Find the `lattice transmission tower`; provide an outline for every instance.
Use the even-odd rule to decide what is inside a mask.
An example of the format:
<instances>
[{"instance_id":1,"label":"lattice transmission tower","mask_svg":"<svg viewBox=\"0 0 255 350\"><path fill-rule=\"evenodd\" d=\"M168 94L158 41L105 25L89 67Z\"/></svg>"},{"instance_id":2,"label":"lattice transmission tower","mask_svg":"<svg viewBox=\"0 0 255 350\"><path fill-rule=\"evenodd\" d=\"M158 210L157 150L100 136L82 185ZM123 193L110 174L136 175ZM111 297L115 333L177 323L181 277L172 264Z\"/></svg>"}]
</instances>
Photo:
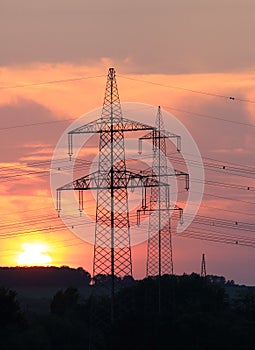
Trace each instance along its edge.
<instances>
[{"instance_id":1,"label":"lattice transmission tower","mask_svg":"<svg viewBox=\"0 0 255 350\"><path fill-rule=\"evenodd\" d=\"M206 272L206 264L205 255L203 252L202 256L201 265L201 269L200 276L202 277L206 277L207 273Z\"/></svg>"},{"instance_id":2,"label":"lattice transmission tower","mask_svg":"<svg viewBox=\"0 0 255 350\"><path fill-rule=\"evenodd\" d=\"M148 174L138 173L127 170L126 165L124 137L124 132L145 131L154 131L155 127L132 120L123 117L121 107L114 68L110 68L108 73L101 117L85 125L79 127L69 132L68 137L69 156L72 157L73 153L73 135L78 134L99 134L99 162L97 171L88 175L82 177L58 188L57 191L57 209L60 214L61 208L61 192L64 190L71 190L78 191L79 195L79 204L80 210L86 209L86 202L83 203L83 191L88 190L97 190L94 256L93 265L93 277L96 281L96 276L103 275L107 275L111 277L111 318L113 321L114 315L114 309L116 287L115 284L115 276L122 277L126 275L132 275L132 265L130 239L130 229L128 199L128 188L133 189L139 187L143 189L143 196L142 203L145 203L144 209L147 209L146 189L159 186L158 178L153 174ZM161 187L168 187L167 183Z\"/></svg>"},{"instance_id":3,"label":"lattice transmission tower","mask_svg":"<svg viewBox=\"0 0 255 350\"><path fill-rule=\"evenodd\" d=\"M147 276L160 276L164 274L173 274L173 258L172 239L170 213L173 209L179 211L180 215L180 222L183 223L183 209L175 205L171 205L171 199L165 200L169 193L166 186L162 186L158 186L150 189L150 200L148 208L146 211L150 213L149 220L147 254L147 259L146 272ZM152 173L156 174L159 183L169 184L169 176L184 176L186 180L185 189L189 190L189 176L187 173L169 168L167 160L167 149L166 140L172 138L176 138L177 147L177 151L180 151L181 140L179 136L165 130L161 109L162 108L158 107L155 126L155 130L140 138L140 145L142 140L153 140L153 156ZM140 212L145 211L141 209Z\"/></svg>"}]
</instances>

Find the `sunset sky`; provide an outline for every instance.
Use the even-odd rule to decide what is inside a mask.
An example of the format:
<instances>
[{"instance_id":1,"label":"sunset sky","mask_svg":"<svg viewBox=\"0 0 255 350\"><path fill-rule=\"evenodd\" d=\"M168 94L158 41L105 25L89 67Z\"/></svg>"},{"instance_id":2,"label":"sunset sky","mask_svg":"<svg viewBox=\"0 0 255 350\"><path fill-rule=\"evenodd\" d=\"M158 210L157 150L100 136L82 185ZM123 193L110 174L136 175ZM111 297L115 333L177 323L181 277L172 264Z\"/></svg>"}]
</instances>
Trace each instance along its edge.
<instances>
[{"instance_id":1,"label":"sunset sky","mask_svg":"<svg viewBox=\"0 0 255 350\"><path fill-rule=\"evenodd\" d=\"M121 102L143 103L158 106L171 113L184 125L193 137L199 149L205 164L205 190L199 214L206 217L205 224L194 224L185 234L192 234L191 238L173 233L174 269L176 274L200 272L201 256L205 252L208 273L222 275L241 284L255 285L255 221L254 217L255 201L255 50L253 35L255 31L255 4L253 0L149 0L111 1L63 0L47 0L40 2L29 0L8 0L0 3L0 91L1 180L0 187L0 266L14 266L20 264L29 264L26 253L34 246L38 252L38 263L57 265L81 266L92 272L93 246L84 242L67 229L63 229L61 220L57 215L51 195L50 182L50 164L56 144L69 125L82 115L102 105L108 67L115 67ZM146 244L141 244L133 247L134 278L144 278L145 272ZM216 242L199 239L206 229ZM238 240L238 244L218 243L220 235L232 243Z\"/></svg>"}]
</instances>

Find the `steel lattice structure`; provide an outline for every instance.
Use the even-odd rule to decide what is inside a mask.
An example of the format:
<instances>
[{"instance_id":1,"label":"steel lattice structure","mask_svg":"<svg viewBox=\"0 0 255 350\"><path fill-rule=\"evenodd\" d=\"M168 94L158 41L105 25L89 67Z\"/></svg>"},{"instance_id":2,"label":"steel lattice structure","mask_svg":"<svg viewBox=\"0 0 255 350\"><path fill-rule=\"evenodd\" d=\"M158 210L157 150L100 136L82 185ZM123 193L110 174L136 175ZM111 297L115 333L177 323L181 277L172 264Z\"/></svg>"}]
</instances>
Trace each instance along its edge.
<instances>
[{"instance_id":1,"label":"steel lattice structure","mask_svg":"<svg viewBox=\"0 0 255 350\"><path fill-rule=\"evenodd\" d=\"M162 200L165 196L165 189L161 186L157 188L151 188L150 201L150 208L152 211L156 204L156 210L153 210L149 218L148 240L147 251L147 261L146 272L147 276L152 276L166 274L173 274L172 240L170 218L170 208L167 208L165 204ZM158 176L160 180L168 183L167 171L166 148L166 139L164 138L157 137L155 143L153 165L152 169ZM156 121L156 127L159 133L164 129L163 121L160 108L159 106Z\"/></svg>"},{"instance_id":2,"label":"steel lattice structure","mask_svg":"<svg viewBox=\"0 0 255 350\"><path fill-rule=\"evenodd\" d=\"M207 273L206 272L206 266L205 255L203 252L202 256L201 267L201 271L200 276L202 277L206 277Z\"/></svg>"},{"instance_id":3,"label":"steel lattice structure","mask_svg":"<svg viewBox=\"0 0 255 350\"><path fill-rule=\"evenodd\" d=\"M128 188L132 188L139 187L143 188L144 197L142 201L144 209L147 209L146 193L148 192L147 188L159 187L158 177L153 173L150 174L130 172L126 168L124 136L124 132L137 131L148 131L153 133L153 138L155 135L155 127L135 121L123 118L114 69L110 68L108 73L104 101L101 118L73 130L68 133L68 138L69 156L72 157L73 153L73 135L78 134L95 133L99 133L99 161L98 170L93 173L82 177L57 189L57 209L60 214L61 208L61 192L64 190L72 190L79 191L79 200L80 210L83 210L83 190L97 190L97 196L93 274L94 278L99 275L111 275L111 299L112 303L111 312L111 316L113 320L114 308L115 276L119 276L132 275L132 266L130 240L130 230L128 200ZM162 183L160 186L168 188L168 185Z\"/></svg>"},{"instance_id":4,"label":"steel lattice structure","mask_svg":"<svg viewBox=\"0 0 255 350\"><path fill-rule=\"evenodd\" d=\"M169 199L165 200L169 193L165 186L159 186L150 189L150 202L147 210L140 209L140 212L146 211L150 213L149 222L147 252L147 259L146 272L147 276L160 276L164 274L173 274L173 262L172 241L170 215L170 210L178 210L180 213L180 219L182 222L182 208L175 205L171 206ZM186 189L189 190L189 178L188 174L180 171L168 169L167 158L166 139L171 138L175 138L177 143L177 150L180 151L181 144L179 136L164 130L164 125L160 106L158 109L155 128L156 129L139 139L140 143L139 149L141 153L141 140L153 140L153 147L154 153L153 160L152 171L157 177L160 183L168 184L168 176L186 176Z\"/></svg>"}]
</instances>

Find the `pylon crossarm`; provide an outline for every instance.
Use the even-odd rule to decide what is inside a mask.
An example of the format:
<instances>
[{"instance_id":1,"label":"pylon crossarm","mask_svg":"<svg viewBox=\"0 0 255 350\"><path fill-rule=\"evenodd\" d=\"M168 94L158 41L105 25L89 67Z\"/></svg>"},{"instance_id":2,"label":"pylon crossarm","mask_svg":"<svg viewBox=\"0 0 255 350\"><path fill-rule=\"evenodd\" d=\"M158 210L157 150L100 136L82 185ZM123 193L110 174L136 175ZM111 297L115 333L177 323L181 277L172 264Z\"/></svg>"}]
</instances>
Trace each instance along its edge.
<instances>
[{"instance_id":1,"label":"pylon crossarm","mask_svg":"<svg viewBox=\"0 0 255 350\"><path fill-rule=\"evenodd\" d=\"M141 219L141 214L156 212L165 212L174 210L178 210L180 214L180 224L182 224L184 223L183 216L183 209L176 205L165 208L155 209L151 209L143 208L137 210L137 224L139 227Z\"/></svg>"},{"instance_id":2,"label":"pylon crossarm","mask_svg":"<svg viewBox=\"0 0 255 350\"><path fill-rule=\"evenodd\" d=\"M96 133L104 131L105 132L133 131L152 130L156 129L150 125L138 122L139 121L130 120L126 118L121 118L121 121L119 118L113 117L111 121L109 118L103 117L105 118L99 118L89 123L72 130L67 133L70 134L77 134ZM113 123L113 130L110 129L111 123Z\"/></svg>"},{"instance_id":3,"label":"pylon crossarm","mask_svg":"<svg viewBox=\"0 0 255 350\"><path fill-rule=\"evenodd\" d=\"M111 182L111 172L103 173L97 171L82 177L62 186L57 189L57 209L58 215L60 215L61 209L61 191L72 190L79 191L79 207L80 213L83 209L83 195L80 193L85 190L110 190L112 185ZM126 170L114 170L114 179L113 190L123 189L127 189L142 188L144 193L143 200L146 204L146 188L153 187L165 186L168 190L170 186L166 183L160 183L155 176L151 176L139 174Z\"/></svg>"},{"instance_id":4,"label":"pylon crossarm","mask_svg":"<svg viewBox=\"0 0 255 350\"><path fill-rule=\"evenodd\" d=\"M147 187L170 186L166 183L160 183L155 175L150 175L152 176L139 174L126 170L114 170L114 177L116 180L116 184L114 184L114 189ZM111 189L110 176L110 171L106 173L101 173L99 170L88 175L82 177L62 186L57 189L57 191L70 190L88 190L107 189Z\"/></svg>"},{"instance_id":5,"label":"pylon crossarm","mask_svg":"<svg viewBox=\"0 0 255 350\"><path fill-rule=\"evenodd\" d=\"M162 166L163 169L159 169L161 170L160 175L161 177L180 176L184 176L185 178L185 188L188 192L189 188L189 174L182 171L176 170L177 169L172 169L166 166ZM145 176L151 176L157 178L159 177L153 169L154 168L148 168L146 169L141 171L141 174ZM157 171L159 170L157 169L156 169Z\"/></svg>"},{"instance_id":6,"label":"pylon crossarm","mask_svg":"<svg viewBox=\"0 0 255 350\"><path fill-rule=\"evenodd\" d=\"M115 132L117 133L122 132L130 132L148 130L153 130L156 128L149 125L125 118L113 117L111 121L108 117L102 117L104 118L99 118L94 121L87 124L79 127L68 132L68 153L71 160L73 153L73 135L78 134L92 134L106 132L106 133ZM113 123L113 128L111 128L111 123Z\"/></svg>"},{"instance_id":7,"label":"pylon crossarm","mask_svg":"<svg viewBox=\"0 0 255 350\"><path fill-rule=\"evenodd\" d=\"M142 187L153 187L164 186L168 187L170 186L166 183L159 182L157 176L156 176L153 174L149 175L145 175L141 173L137 173L126 170L128 171L125 172L128 179L127 186L127 188Z\"/></svg>"},{"instance_id":8,"label":"pylon crossarm","mask_svg":"<svg viewBox=\"0 0 255 350\"><path fill-rule=\"evenodd\" d=\"M155 130L155 127L154 127L150 125L133 120L128 119L126 118L122 118L123 127L123 131L134 131L151 130Z\"/></svg>"},{"instance_id":9,"label":"pylon crossarm","mask_svg":"<svg viewBox=\"0 0 255 350\"><path fill-rule=\"evenodd\" d=\"M102 118L99 118L87 124L83 125L68 132L68 135L73 134L93 133L97 133L101 131L99 130L102 130L102 127L104 127L107 121L109 121L110 120L105 121L102 120Z\"/></svg>"},{"instance_id":10,"label":"pylon crossarm","mask_svg":"<svg viewBox=\"0 0 255 350\"><path fill-rule=\"evenodd\" d=\"M165 139L169 139L173 138L176 139L176 147L178 152L182 151L181 150L181 136L175 134L165 130L162 130L160 131L155 128L150 132L146 134L138 139L138 153L141 154L142 152L142 141L145 140L152 140L153 146L153 151L155 151L159 142L159 140Z\"/></svg>"},{"instance_id":11,"label":"pylon crossarm","mask_svg":"<svg viewBox=\"0 0 255 350\"><path fill-rule=\"evenodd\" d=\"M90 174L82 177L62 186L57 189L57 191L70 190L87 190L85 189L95 190L102 187L103 185L105 189L104 179L105 181L105 179L103 175L98 171L95 172Z\"/></svg>"}]
</instances>

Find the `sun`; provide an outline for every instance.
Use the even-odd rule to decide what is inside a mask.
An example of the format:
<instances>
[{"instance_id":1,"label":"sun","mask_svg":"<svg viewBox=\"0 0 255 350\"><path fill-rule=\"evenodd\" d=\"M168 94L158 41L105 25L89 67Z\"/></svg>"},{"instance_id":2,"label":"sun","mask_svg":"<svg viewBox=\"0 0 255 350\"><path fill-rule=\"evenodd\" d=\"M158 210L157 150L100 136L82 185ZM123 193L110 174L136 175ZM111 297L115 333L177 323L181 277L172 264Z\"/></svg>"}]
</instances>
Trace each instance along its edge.
<instances>
[{"instance_id":1,"label":"sun","mask_svg":"<svg viewBox=\"0 0 255 350\"><path fill-rule=\"evenodd\" d=\"M48 247L46 244L40 243L27 243L22 245L23 252L20 253L17 259L17 263L20 265L27 266L45 266L49 265L52 261L51 257L47 254Z\"/></svg>"}]
</instances>

